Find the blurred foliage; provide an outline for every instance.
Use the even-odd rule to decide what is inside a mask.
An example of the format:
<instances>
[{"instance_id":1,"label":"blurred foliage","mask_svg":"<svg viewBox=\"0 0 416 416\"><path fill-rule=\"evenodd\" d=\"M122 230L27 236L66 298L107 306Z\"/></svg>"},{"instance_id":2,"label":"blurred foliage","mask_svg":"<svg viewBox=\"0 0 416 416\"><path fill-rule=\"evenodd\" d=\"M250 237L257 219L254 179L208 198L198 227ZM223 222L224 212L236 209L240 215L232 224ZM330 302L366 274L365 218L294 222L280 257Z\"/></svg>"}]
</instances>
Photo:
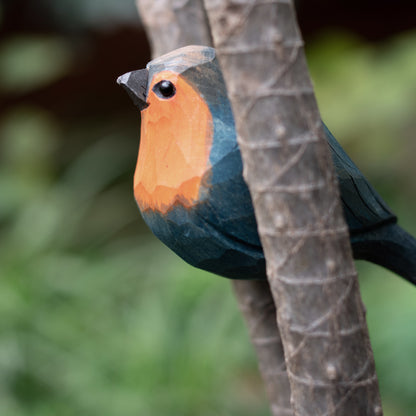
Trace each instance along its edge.
<instances>
[{"instance_id":1,"label":"blurred foliage","mask_svg":"<svg viewBox=\"0 0 416 416\"><path fill-rule=\"evenodd\" d=\"M65 119L48 107L25 98L11 103L0 119L0 416L88 415L92 416L179 415L268 415L269 411L248 337L227 281L191 268L166 249L143 227L132 198L131 181L137 150L138 124L133 112L127 116L121 111L98 115L91 110L89 117ZM376 46L367 44L349 35L330 32L308 44L309 60L323 117L331 129L401 217L406 228L416 231L414 205L416 186L413 180L416 167L411 159L415 152L416 35L410 33ZM416 333L414 325L416 289L395 276L373 265L359 264L362 287L381 386L386 416L414 415L416 407ZM57 81L74 71L74 59L70 38L22 35L3 39L0 48L0 80L2 89L18 95L57 85ZM56 8L92 7L105 2L54 2ZM76 10L79 19L86 21L85 12Z\"/></svg>"},{"instance_id":2,"label":"blurred foliage","mask_svg":"<svg viewBox=\"0 0 416 416\"><path fill-rule=\"evenodd\" d=\"M375 181L377 188L386 189L392 199L398 198L402 204L416 195L416 184L413 178L416 173L416 167L412 160L416 150L416 142L415 138L416 124L415 110L416 106L416 52L415 47L416 37L414 33L404 34L375 47L345 33L327 33L314 41L308 49L310 69L315 83L317 98L321 108L323 118L363 171ZM402 184L398 193L397 183Z\"/></svg>"},{"instance_id":3,"label":"blurred foliage","mask_svg":"<svg viewBox=\"0 0 416 416\"><path fill-rule=\"evenodd\" d=\"M46 85L59 78L72 68L69 65L71 59L70 50L63 39L42 36L32 37L22 36L10 39L0 47L0 86L2 90L20 93Z\"/></svg>"}]
</instances>

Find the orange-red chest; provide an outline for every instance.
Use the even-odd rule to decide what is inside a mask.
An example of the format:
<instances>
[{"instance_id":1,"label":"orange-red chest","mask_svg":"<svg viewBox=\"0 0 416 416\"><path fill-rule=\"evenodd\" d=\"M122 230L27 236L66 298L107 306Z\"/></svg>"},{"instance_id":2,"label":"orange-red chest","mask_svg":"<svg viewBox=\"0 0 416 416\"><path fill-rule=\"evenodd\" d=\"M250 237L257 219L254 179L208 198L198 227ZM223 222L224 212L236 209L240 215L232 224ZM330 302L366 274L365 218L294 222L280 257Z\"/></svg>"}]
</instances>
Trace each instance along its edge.
<instances>
[{"instance_id":1,"label":"orange-red chest","mask_svg":"<svg viewBox=\"0 0 416 416\"><path fill-rule=\"evenodd\" d=\"M149 89L148 98L148 107L141 112L141 138L138 159L134 179L134 192L137 203L142 211L150 210L165 213L176 204L189 208L196 203L204 185L203 177L210 168L209 156L213 138L213 123L209 108L202 98L183 77L168 71L162 71L155 76ZM161 98L152 91L152 86L165 79L172 81L176 87L176 93L172 98L166 99Z\"/></svg>"}]
</instances>

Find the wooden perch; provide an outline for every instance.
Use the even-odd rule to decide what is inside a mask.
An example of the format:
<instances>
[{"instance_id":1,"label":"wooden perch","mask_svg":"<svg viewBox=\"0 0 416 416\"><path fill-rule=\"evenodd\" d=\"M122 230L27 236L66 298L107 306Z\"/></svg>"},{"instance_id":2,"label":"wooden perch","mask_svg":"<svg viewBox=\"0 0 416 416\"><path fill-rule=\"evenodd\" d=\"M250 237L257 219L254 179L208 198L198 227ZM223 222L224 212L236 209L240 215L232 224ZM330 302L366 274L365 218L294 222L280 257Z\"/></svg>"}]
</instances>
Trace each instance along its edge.
<instances>
[{"instance_id":1,"label":"wooden perch","mask_svg":"<svg viewBox=\"0 0 416 416\"><path fill-rule=\"evenodd\" d=\"M152 56L156 57L181 47L193 44L197 45L212 46L212 42L211 35L205 11L203 5L203 0L194 0L190 1L176 0L136 0L138 10L146 29L152 49Z\"/></svg>"},{"instance_id":2,"label":"wooden perch","mask_svg":"<svg viewBox=\"0 0 416 416\"><path fill-rule=\"evenodd\" d=\"M249 330L250 336L258 357L260 371L265 384L265 387L270 403L273 416L290 416L292 412L290 406L290 389L285 366L282 344L276 322L276 310L269 286L267 282L257 281L246 281L232 280L235 294ZM156 57L182 46L189 44L213 45L207 18L201 1L182 2L166 0L157 1L149 0L137 0L137 6L141 17L146 27L152 47L152 56Z\"/></svg>"},{"instance_id":3,"label":"wooden perch","mask_svg":"<svg viewBox=\"0 0 416 416\"><path fill-rule=\"evenodd\" d=\"M293 414L290 403L290 388L284 356L282 342L276 320L276 307L267 281L259 281L233 280L234 291L238 300L240 309L242 312L249 330L251 340L257 354L260 370L270 404L271 411L273 416L289 416Z\"/></svg>"},{"instance_id":4,"label":"wooden perch","mask_svg":"<svg viewBox=\"0 0 416 416\"><path fill-rule=\"evenodd\" d=\"M249 186L255 208L259 231L267 262L269 281L278 310L278 324L282 337L291 388L291 403L295 415L381 415L382 411L373 357L346 226L342 213L334 171L307 68L303 45L291 0L246 0L234 1L205 0L215 45L224 74L236 121L239 143L243 157L245 178Z\"/></svg>"}]
</instances>

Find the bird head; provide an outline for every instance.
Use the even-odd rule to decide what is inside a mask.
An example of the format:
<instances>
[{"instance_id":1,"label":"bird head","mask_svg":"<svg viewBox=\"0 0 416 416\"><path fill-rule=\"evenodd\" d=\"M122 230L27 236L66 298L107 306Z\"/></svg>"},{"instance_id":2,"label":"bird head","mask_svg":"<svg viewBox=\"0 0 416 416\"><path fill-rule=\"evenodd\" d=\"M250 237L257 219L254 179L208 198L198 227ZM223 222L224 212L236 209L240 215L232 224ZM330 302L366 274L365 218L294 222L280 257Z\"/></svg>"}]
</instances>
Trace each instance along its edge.
<instances>
[{"instance_id":1,"label":"bird head","mask_svg":"<svg viewBox=\"0 0 416 416\"><path fill-rule=\"evenodd\" d=\"M117 83L124 88L134 103L141 111L148 106L147 102L149 91L153 90L162 99L172 98L176 92L176 88L173 88L175 79L169 79L162 80L158 83L152 82L154 76L163 73L169 78L171 78L167 75L180 75L194 81L198 85L203 87L207 82L207 76L218 72L218 65L216 59L215 48L194 45L181 48L168 53L149 62L146 68L127 73L117 78Z\"/></svg>"},{"instance_id":2,"label":"bird head","mask_svg":"<svg viewBox=\"0 0 416 416\"><path fill-rule=\"evenodd\" d=\"M187 208L194 206L201 198L207 183L212 164L214 133L214 118L221 113L221 124L231 114L223 80L213 48L201 46L189 46L174 51L149 62L146 69L130 72L119 77L117 81L127 92L141 112L141 137L139 153L134 182L135 197L141 211L150 210L165 214L177 204ZM228 111L223 110L224 105Z\"/></svg>"}]
</instances>

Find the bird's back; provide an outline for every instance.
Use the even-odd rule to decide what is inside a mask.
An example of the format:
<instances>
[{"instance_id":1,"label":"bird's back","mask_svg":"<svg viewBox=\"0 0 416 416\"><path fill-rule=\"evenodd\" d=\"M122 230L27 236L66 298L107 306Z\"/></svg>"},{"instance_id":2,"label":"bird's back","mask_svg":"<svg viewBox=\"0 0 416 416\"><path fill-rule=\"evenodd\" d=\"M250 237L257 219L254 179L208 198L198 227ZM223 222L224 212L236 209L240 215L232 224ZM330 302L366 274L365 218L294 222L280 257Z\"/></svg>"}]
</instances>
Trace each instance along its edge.
<instances>
[{"instance_id":1,"label":"bird's back","mask_svg":"<svg viewBox=\"0 0 416 416\"><path fill-rule=\"evenodd\" d=\"M342 204L346 221L351 235L364 232L370 230L387 223L395 223L397 218L360 171L331 133L324 124L324 128L338 179Z\"/></svg>"}]
</instances>

